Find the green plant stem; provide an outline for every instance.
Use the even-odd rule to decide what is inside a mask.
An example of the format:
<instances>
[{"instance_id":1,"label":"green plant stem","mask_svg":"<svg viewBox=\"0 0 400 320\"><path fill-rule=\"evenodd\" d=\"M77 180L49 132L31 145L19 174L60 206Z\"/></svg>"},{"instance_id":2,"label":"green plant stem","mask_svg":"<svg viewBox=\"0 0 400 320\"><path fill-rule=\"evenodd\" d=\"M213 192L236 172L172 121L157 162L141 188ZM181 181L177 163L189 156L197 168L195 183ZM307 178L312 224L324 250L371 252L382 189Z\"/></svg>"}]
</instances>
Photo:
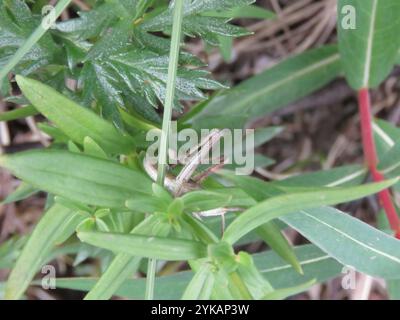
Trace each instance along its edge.
<instances>
[{"instance_id":1,"label":"green plant stem","mask_svg":"<svg viewBox=\"0 0 400 320\"><path fill-rule=\"evenodd\" d=\"M362 136L363 147L365 160L374 181L379 182L384 181L384 175L377 170L378 159L373 133L372 125L371 104L369 90L367 88L359 90L358 94L360 117ZM394 205L392 201L389 189L383 189L378 195L380 203L384 210L396 238L400 239L400 220L398 216Z\"/></svg>"},{"instance_id":2,"label":"green plant stem","mask_svg":"<svg viewBox=\"0 0 400 320\"><path fill-rule=\"evenodd\" d=\"M174 101L176 79L178 64L181 38L181 34L183 15L183 4L184 0L175 0L174 5L174 12L172 32L170 51L169 62L168 76L164 109L162 129L160 140L158 166L157 182L160 186L164 186L164 182L167 168L168 148L168 139L170 130L172 110ZM148 300L152 300L154 296L154 287L156 268L156 259L150 259L149 261L147 273L145 298Z\"/></svg>"},{"instance_id":3,"label":"green plant stem","mask_svg":"<svg viewBox=\"0 0 400 320\"><path fill-rule=\"evenodd\" d=\"M172 110L174 101L175 91L175 87L179 55L181 36L181 29L183 14L183 0L176 0L175 2L173 23L169 62L168 77L167 81L166 96L164 107L163 121L160 141L158 165L158 170L157 183L163 186L167 167L168 149L168 138L170 130Z\"/></svg>"},{"instance_id":4,"label":"green plant stem","mask_svg":"<svg viewBox=\"0 0 400 320\"><path fill-rule=\"evenodd\" d=\"M3 80L7 75L20 61L31 49L41 38L50 27L51 25L58 17L69 4L72 0L60 0L57 4L54 9L54 21L49 21L50 17L48 16L44 17L41 23L29 37L25 42L15 53L12 57L0 72L0 85L3 81Z\"/></svg>"}]
</instances>

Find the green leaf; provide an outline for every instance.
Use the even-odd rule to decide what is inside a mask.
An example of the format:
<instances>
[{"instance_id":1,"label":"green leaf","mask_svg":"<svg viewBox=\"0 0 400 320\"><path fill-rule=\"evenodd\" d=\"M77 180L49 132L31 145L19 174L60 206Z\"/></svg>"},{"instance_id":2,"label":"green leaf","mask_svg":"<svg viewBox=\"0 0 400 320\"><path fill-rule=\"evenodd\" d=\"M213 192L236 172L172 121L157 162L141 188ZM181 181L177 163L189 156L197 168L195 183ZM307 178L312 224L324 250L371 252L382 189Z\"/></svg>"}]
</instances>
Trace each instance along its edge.
<instances>
[{"instance_id":1,"label":"green leaf","mask_svg":"<svg viewBox=\"0 0 400 320\"><path fill-rule=\"evenodd\" d=\"M303 97L320 88L338 76L341 71L339 55L335 46L329 46L309 51L289 59L242 83L230 90L228 90L212 99L204 106L202 110L191 119L191 123L197 128L240 128L251 119L270 113L294 101Z\"/></svg>"},{"instance_id":2,"label":"green leaf","mask_svg":"<svg viewBox=\"0 0 400 320\"><path fill-rule=\"evenodd\" d=\"M292 248L290 244L286 238L282 233L279 227L272 221L261 226L256 229L258 236L264 241L276 252L280 255L283 259L291 264L295 270L301 274L303 274L303 271L299 262L296 257Z\"/></svg>"},{"instance_id":3,"label":"green leaf","mask_svg":"<svg viewBox=\"0 0 400 320\"><path fill-rule=\"evenodd\" d=\"M302 189L306 190L310 188L310 186L317 187L321 187L325 186L329 187L342 186L348 186L361 184L367 176L367 171L362 165L350 165L348 166L344 166L331 169L297 175L288 178L280 181L275 181L270 184L275 187L285 191L301 190Z\"/></svg>"},{"instance_id":4,"label":"green leaf","mask_svg":"<svg viewBox=\"0 0 400 320\"><path fill-rule=\"evenodd\" d=\"M134 143L131 137L121 135L113 126L89 110L82 107L67 98L48 86L41 83L35 80L17 76L16 79L19 86L23 93L35 107L39 111L56 125L76 143L83 144L85 137L90 137L100 146L109 153L124 153L133 151Z\"/></svg>"},{"instance_id":5,"label":"green leaf","mask_svg":"<svg viewBox=\"0 0 400 320\"><path fill-rule=\"evenodd\" d=\"M85 296L84 300L106 300L111 298L111 297L118 289L124 281L138 270L141 261L141 257L132 257L131 255L121 254L117 254L106 271L99 280L96 279L96 283L95 283L88 289L89 293Z\"/></svg>"},{"instance_id":6,"label":"green leaf","mask_svg":"<svg viewBox=\"0 0 400 320\"><path fill-rule=\"evenodd\" d=\"M226 23L228 19L224 17L212 16L209 15L205 16L201 13L206 13L212 11L225 11L239 7L244 7L255 1L251 0L233 0L229 1L223 0L208 0L206 1L186 1L183 14L184 16L182 28L184 33L189 36L199 36L209 43L214 45L218 45L218 36L238 37L249 34L245 29L231 24ZM146 20L141 26L142 29L149 32L160 31L164 31L172 26L172 14L173 8L171 5L169 8L152 18Z\"/></svg>"},{"instance_id":7,"label":"green leaf","mask_svg":"<svg viewBox=\"0 0 400 320\"><path fill-rule=\"evenodd\" d=\"M198 270L186 288L184 294L183 292L182 300L210 300L210 298L214 284L214 280L215 275L213 273L213 266L209 262L205 262L205 263L199 266Z\"/></svg>"},{"instance_id":8,"label":"green leaf","mask_svg":"<svg viewBox=\"0 0 400 320\"><path fill-rule=\"evenodd\" d=\"M256 267L254 262L252 256L245 252L239 252L236 259L238 265L237 272L245 284L249 291L252 297L257 300L261 298L266 294L270 293L274 289L269 282L260 272Z\"/></svg>"},{"instance_id":9,"label":"green leaf","mask_svg":"<svg viewBox=\"0 0 400 320\"><path fill-rule=\"evenodd\" d=\"M206 254L206 247L199 242L186 240L166 238L162 237L152 237L133 234L104 233L100 232L79 232L78 235L81 241L115 252L124 253L134 256L144 257L170 261L189 260L204 257Z\"/></svg>"},{"instance_id":10,"label":"green leaf","mask_svg":"<svg viewBox=\"0 0 400 320\"><path fill-rule=\"evenodd\" d=\"M218 186L220 187L211 187L205 192L211 192L216 195L219 194L218 198L222 205L223 200L222 197L230 197L228 205L228 207L237 207L246 208L254 205L257 203L252 196L245 192L239 188L231 187L222 187ZM212 201L211 199L210 204Z\"/></svg>"},{"instance_id":11,"label":"green leaf","mask_svg":"<svg viewBox=\"0 0 400 320\"><path fill-rule=\"evenodd\" d=\"M59 129L51 125L49 125L45 123L38 123L38 127L40 130L48 135L53 138L55 143L69 143L67 144L73 143L66 134L65 134ZM75 145L78 152L79 151L80 152L79 148Z\"/></svg>"},{"instance_id":12,"label":"green leaf","mask_svg":"<svg viewBox=\"0 0 400 320\"><path fill-rule=\"evenodd\" d=\"M400 137L400 129L394 126L388 122L381 120L376 120L373 124L373 128L377 146L378 157L380 161L378 165L379 170L388 178L393 177L398 177L400 172L399 167L400 157L399 150L398 141ZM394 190L398 192L400 189L400 184L398 183L393 186Z\"/></svg>"},{"instance_id":13,"label":"green leaf","mask_svg":"<svg viewBox=\"0 0 400 320\"><path fill-rule=\"evenodd\" d=\"M0 246L0 269L9 269L13 268L14 265L23 248L23 247L27 241L28 236L14 236L9 239L3 242Z\"/></svg>"},{"instance_id":14,"label":"green leaf","mask_svg":"<svg viewBox=\"0 0 400 320\"><path fill-rule=\"evenodd\" d=\"M312 280L300 285L282 289L276 290L270 293L265 295L262 300L281 300L286 298L297 294L307 290L313 285L317 282L314 280Z\"/></svg>"},{"instance_id":15,"label":"green leaf","mask_svg":"<svg viewBox=\"0 0 400 320\"><path fill-rule=\"evenodd\" d=\"M73 201L80 202L86 204L109 207L125 207L125 200L144 195L152 195L152 181L142 173L126 167L113 161L98 158L65 151L51 150L38 151L29 151L1 157L0 164L10 170L14 175L36 187L45 191L64 197Z\"/></svg>"},{"instance_id":16,"label":"green leaf","mask_svg":"<svg viewBox=\"0 0 400 320\"><path fill-rule=\"evenodd\" d=\"M388 280L386 281L388 293L391 300L400 300L400 280L396 279L394 280Z\"/></svg>"},{"instance_id":17,"label":"green leaf","mask_svg":"<svg viewBox=\"0 0 400 320\"><path fill-rule=\"evenodd\" d=\"M107 119L115 111L126 105L133 105L138 113L149 120L158 122L157 116L154 110L160 103L164 103L166 95L165 87L167 82L168 64L168 53L161 54L145 49L131 46L101 57L89 60L83 68L79 82L88 105L94 97L102 105L102 113ZM211 90L225 88L214 80L207 78L208 72L201 70L191 70L180 67L178 71L176 86L176 95L174 101L174 108L181 110L179 100L201 100L206 98L200 89L206 89Z\"/></svg>"},{"instance_id":18,"label":"green leaf","mask_svg":"<svg viewBox=\"0 0 400 320\"><path fill-rule=\"evenodd\" d=\"M300 285L315 278L319 282L323 282L341 273L342 266L323 251L313 245L307 245L295 248L295 252L298 257L304 271L304 275L299 274L287 263L279 257L276 253L271 251L257 254L253 256L256 267L259 268L262 275L267 278L274 288L283 288ZM158 277L155 289L155 299L180 299L188 284L193 277L193 272L180 272L174 275ZM116 293L116 295L132 299L141 299L145 288L145 280L143 279L129 279L124 282ZM97 279L93 278L75 278L63 279L57 278L57 286L60 288L68 288L78 290L88 291L96 283ZM175 290L170 290L172 286Z\"/></svg>"},{"instance_id":19,"label":"green leaf","mask_svg":"<svg viewBox=\"0 0 400 320\"><path fill-rule=\"evenodd\" d=\"M5 298L11 300L19 299L25 291L29 284L51 250L55 245L62 230L66 219L67 219L73 214L71 210L58 205L53 205L44 215L32 233L8 279L6 289Z\"/></svg>"},{"instance_id":20,"label":"green leaf","mask_svg":"<svg viewBox=\"0 0 400 320\"><path fill-rule=\"evenodd\" d=\"M363 88L373 88L379 85L387 76L393 67L397 56L400 45L400 40L399 36L400 28L400 2L396 0L340 0L338 3L338 9L339 17L338 21L339 45L341 55L341 59L347 79L351 86L357 90ZM355 19L355 25L349 28L350 24L348 19Z\"/></svg>"},{"instance_id":21,"label":"green leaf","mask_svg":"<svg viewBox=\"0 0 400 320\"><path fill-rule=\"evenodd\" d=\"M109 266L87 295L85 296L85 300L105 300L110 298L118 289L125 280L135 272L139 267L140 262L142 258L140 257L133 257L127 254L119 253L114 258ZM155 225L159 223L158 219L153 214L133 228L132 233L148 235L153 235Z\"/></svg>"},{"instance_id":22,"label":"green leaf","mask_svg":"<svg viewBox=\"0 0 400 320\"><path fill-rule=\"evenodd\" d=\"M389 279L392 278L399 278L400 262L400 241L340 211L333 208L320 208L310 210L305 208L297 213L280 218L286 223L298 231L304 236L341 263L355 268L359 271L370 275Z\"/></svg>"},{"instance_id":23,"label":"green leaf","mask_svg":"<svg viewBox=\"0 0 400 320\"><path fill-rule=\"evenodd\" d=\"M254 199L258 201L261 201L267 198L278 195L282 194L282 189L273 185L273 184L254 177L248 176L239 176L230 171L225 170L221 170L217 173L225 178L230 182L234 183L234 185L238 187L243 189L247 194L251 194Z\"/></svg>"},{"instance_id":24,"label":"green leaf","mask_svg":"<svg viewBox=\"0 0 400 320\"><path fill-rule=\"evenodd\" d=\"M106 153L104 151L93 139L89 137L85 137L83 143L83 145L84 153L91 156L106 159L108 158Z\"/></svg>"},{"instance_id":25,"label":"green leaf","mask_svg":"<svg viewBox=\"0 0 400 320\"><path fill-rule=\"evenodd\" d=\"M5 112L1 113L0 116L0 121L10 121L19 119L35 115L39 113L33 106L27 106L25 107L19 108Z\"/></svg>"},{"instance_id":26,"label":"green leaf","mask_svg":"<svg viewBox=\"0 0 400 320\"><path fill-rule=\"evenodd\" d=\"M210 228L201 222L197 219L188 214L184 214L182 217L185 222L189 225L195 235L203 242L207 244L211 244L216 243L219 241L218 239Z\"/></svg>"},{"instance_id":27,"label":"green leaf","mask_svg":"<svg viewBox=\"0 0 400 320\"><path fill-rule=\"evenodd\" d=\"M185 209L189 212L197 212L211 210L217 208L223 207L228 205L232 199L228 191L226 194L205 190L201 190L197 191L194 191L187 193L181 197L184 202Z\"/></svg>"},{"instance_id":28,"label":"green leaf","mask_svg":"<svg viewBox=\"0 0 400 320\"><path fill-rule=\"evenodd\" d=\"M0 202L0 205L8 204L11 203L25 199L34 194L38 192L39 190L31 185L28 184L23 182L18 187L15 191L7 196L4 200Z\"/></svg>"},{"instance_id":29,"label":"green leaf","mask_svg":"<svg viewBox=\"0 0 400 320\"><path fill-rule=\"evenodd\" d=\"M227 229L223 237L224 240L230 243L234 243L246 234L259 226L283 215L298 211L325 205L332 205L353 200L375 193L392 185L398 180L396 179L385 182L352 187L334 188L327 188L309 192L301 192L274 197L266 200L247 210L236 219L232 223Z\"/></svg>"},{"instance_id":30,"label":"green leaf","mask_svg":"<svg viewBox=\"0 0 400 320\"><path fill-rule=\"evenodd\" d=\"M18 49L23 46L26 41L37 27L40 28L40 18L33 16L27 4L21 0L5 0L0 2L0 69L2 74L6 69L3 69L13 56ZM60 49L52 39L49 34L45 34L39 41L35 41L29 51L19 59L17 66L13 67L13 71L27 75L50 63L54 63L60 53ZM0 77L0 83L2 82L3 74Z\"/></svg>"},{"instance_id":31,"label":"green leaf","mask_svg":"<svg viewBox=\"0 0 400 320\"><path fill-rule=\"evenodd\" d=\"M380 159L391 148L395 145L395 141L400 137L400 128L395 127L390 123L386 121L378 119L374 120L373 125L374 137L376 141L377 152Z\"/></svg>"},{"instance_id":32,"label":"green leaf","mask_svg":"<svg viewBox=\"0 0 400 320\"><path fill-rule=\"evenodd\" d=\"M57 30L67 33L74 39L78 38L80 40L88 39L93 38L99 35L108 27L117 20L118 16L115 10L115 3L110 2L102 4L89 11L80 12L78 18L68 20L57 23Z\"/></svg>"},{"instance_id":33,"label":"green leaf","mask_svg":"<svg viewBox=\"0 0 400 320\"><path fill-rule=\"evenodd\" d=\"M143 197L139 197L136 199L131 199L127 200L125 204L127 208L128 208L135 212L146 213L147 213L151 214L155 212L166 212L169 204L169 202L163 201L159 198L152 196L141 196Z\"/></svg>"},{"instance_id":34,"label":"green leaf","mask_svg":"<svg viewBox=\"0 0 400 320\"><path fill-rule=\"evenodd\" d=\"M275 17L274 13L268 10L258 6L254 5L247 6L243 6L237 7L227 10L216 11L206 12L201 15L208 16L228 18L247 18L266 19L270 19Z\"/></svg>"},{"instance_id":35,"label":"green leaf","mask_svg":"<svg viewBox=\"0 0 400 320\"><path fill-rule=\"evenodd\" d=\"M391 173L400 167L400 143L396 143L391 149L382 156L378 166L378 170L385 174Z\"/></svg>"}]
</instances>

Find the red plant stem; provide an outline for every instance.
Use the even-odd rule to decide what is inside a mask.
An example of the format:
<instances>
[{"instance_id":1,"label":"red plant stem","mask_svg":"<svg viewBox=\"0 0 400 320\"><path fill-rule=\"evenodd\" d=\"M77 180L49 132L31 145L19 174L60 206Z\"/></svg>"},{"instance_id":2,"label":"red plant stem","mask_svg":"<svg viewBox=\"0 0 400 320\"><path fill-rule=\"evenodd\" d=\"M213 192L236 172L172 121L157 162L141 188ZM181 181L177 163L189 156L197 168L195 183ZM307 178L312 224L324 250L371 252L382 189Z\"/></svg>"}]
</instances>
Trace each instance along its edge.
<instances>
[{"instance_id":1,"label":"red plant stem","mask_svg":"<svg viewBox=\"0 0 400 320\"><path fill-rule=\"evenodd\" d=\"M366 88L359 90L358 94L360 118L361 124L362 140L365 160L368 167L375 182L380 182L384 180L384 176L377 168L378 160L374 138L373 133L372 125L371 104L369 90ZM383 207L391 227L395 234L396 238L400 239L400 221L393 203L389 189L385 189L378 194L379 200L382 207Z\"/></svg>"}]
</instances>

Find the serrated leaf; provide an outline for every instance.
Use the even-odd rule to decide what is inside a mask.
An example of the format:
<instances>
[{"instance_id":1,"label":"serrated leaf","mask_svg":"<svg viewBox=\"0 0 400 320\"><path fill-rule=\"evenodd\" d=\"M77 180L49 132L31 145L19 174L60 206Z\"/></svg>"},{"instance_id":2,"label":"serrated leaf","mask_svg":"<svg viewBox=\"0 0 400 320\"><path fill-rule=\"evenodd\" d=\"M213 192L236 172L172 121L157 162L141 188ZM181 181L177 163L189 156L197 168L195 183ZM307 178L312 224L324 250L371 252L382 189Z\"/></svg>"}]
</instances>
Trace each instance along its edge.
<instances>
[{"instance_id":1,"label":"serrated leaf","mask_svg":"<svg viewBox=\"0 0 400 320\"><path fill-rule=\"evenodd\" d=\"M237 37L249 34L245 29L227 23L228 18L222 17L223 18L217 17L203 16L200 14L212 11L219 10L224 11L248 5L255 1L251 0L235 0L231 1L221 0L216 0L196 1L190 0L185 2L183 17L183 23L182 27L184 33L190 36L199 36L211 44L218 45L218 35L221 36ZM141 26L142 29L146 31L164 31L172 25L172 14L173 8L171 5L170 7L156 16L150 19L147 19Z\"/></svg>"},{"instance_id":2,"label":"serrated leaf","mask_svg":"<svg viewBox=\"0 0 400 320\"><path fill-rule=\"evenodd\" d=\"M148 113L155 113L153 109L165 101L168 66L168 54L159 54L146 49L132 47L128 50L124 49L107 56L103 59L90 60L86 63L81 75L80 81L86 100L90 101L90 96L96 99L102 104L103 114L110 119L114 111L118 113L118 108L122 107L126 109L125 104L132 103L138 113L150 120L155 120L156 116ZM224 87L208 77L208 72L200 70L189 70L182 67L178 71L176 83L176 95L174 105L176 109L181 109L179 100L200 100L206 98L200 89L220 89Z\"/></svg>"},{"instance_id":3,"label":"serrated leaf","mask_svg":"<svg viewBox=\"0 0 400 320\"><path fill-rule=\"evenodd\" d=\"M95 37L99 35L111 25L117 21L118 17L114 9L116 4L110 3L104 3L91 10L87 11L79 12L79 17L77 18L71 19L57 23L57 30L65 33L69 33L72 38L77 38L81 40L89 39Z\"/></svg>"},{"instance_id":4,"label":"serrated leaf","mask_svg":"<svg viewBox=\"0 0 400 320\"><path fill-rule=\"evenodd\" d=\"M357 90L364 88L373 88L379 85L387 76L394 66L400 44L400 38L398 37L400 30L400 2L396 0L340 0L338 3L338 9L339 17L338 21L339 45L343 67L348 81L353 88ZM355 19L354 25L346 19Z\"/></svg>"},{"instance_id":5,"label":"serrated leaf","mask_svg":"<svg viewBox=\"0 0 400 320\"><path fill-rule=\"evenodd\" d=\"M5 0L0 2L0 68L6 64L16 51L26 40L40 23L40 20L33 16L27 4L21 0ZM59 52L59 48L48 34L42 37L20 61L13 71L27 75L35 71L39 68L48 64L54 62Z\"/></svg>"},{"instance_id":6,"label":"serrated leaf","mask_svg":"<svg viewBox=\"0 0 400 320\"><path fill-rule=\"evenodd\" d=\"M18 177L31 184L45 191L64 197L73 201L80 202L86 204L109 207L124 207L127 199L144 195L151 195L152 191L151 187L152 181L146 176L140 172L128 168L113 161L98 158L66 151L46 150L42 151L30 151L7 156L2 156L0 163Z\"/></svg>"}]
</instances>

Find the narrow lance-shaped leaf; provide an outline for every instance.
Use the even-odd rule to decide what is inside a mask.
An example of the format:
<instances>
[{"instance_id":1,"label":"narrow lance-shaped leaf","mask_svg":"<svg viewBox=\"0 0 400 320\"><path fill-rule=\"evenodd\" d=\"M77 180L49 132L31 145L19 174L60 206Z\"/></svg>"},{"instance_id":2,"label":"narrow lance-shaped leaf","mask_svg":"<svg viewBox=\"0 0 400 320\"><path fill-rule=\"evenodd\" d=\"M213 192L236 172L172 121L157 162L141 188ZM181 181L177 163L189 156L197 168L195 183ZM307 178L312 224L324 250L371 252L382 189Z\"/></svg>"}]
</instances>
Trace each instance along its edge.
<instances>
[{"instance_id":1,"label":"narrow lance-shaped leaf","mask_svg":"<svg viewBox=\"0 0 400 320\"><path fill-rule=\"evenodd\" d=\"M385 182L365 185L352 187L332 188L321 189L320 191L306 192L302 192L274 197L266 200L247 210L236 219L232 223L227 229L224 235L224 240L230 243L234 243L246 234L259 226L283 215L310 208L314 208L325 205L332 205L357 199L377 192L393 184L399 180L393 179Z\"/></svg>"},{"instance_id":2,"label":"narrow lance-shaped leaf","mask_svg":"<svg viewBox=\"0 0 400 320\"><path fill-rule=\"evenodd\" d=\"M81 106L67 98L50 87L32 79L17 76L16 79L19 86L24 95L33 105L40 112L51 121L75 142L83 144L85 137L89 136L98 144L109 153L127 153L133 150L134 146L134 141L129 136L124 136L120 133L109 123L98 116L93 112Z\"/></svg>"},{"instance_id":3,"label":"narrow lance-shaped leaf","mask_svg":"<svg viewBox=\"0 0 400 320\"><path fill-rule=\"evenodd\" d=\"M270 248L276 252L284 259L290 263L296 271L302 274L303 272L302 268L295 255L290 244L274 221L270 221L269 223L264 224L257 228L257 235L264 241L265 241Z\"/></svg>"},{"instance_id":4,"label":"narrow lance-shaped leaf","mask_svg":"<svg viewBox=\"0 0 400 320\"><path fill-rule=\"evenodd\" d=\"M203 263L205 264L200 265L192 280L190 282L186 288L184 293L181 300L209 300L211 295L214 284L214 276L212 268L213 268L211 264L207 262Z\"/></svg>"},{"instance_id":5,"label":"narrow lance-shaped leaf","mask_svg":"<svg viewBox=\"0 0 400 320\"><path fill-rule=\"evenodd\" d=\"M130 234L104 233L100 232L79 232L78 237L84 242L106 249L116 252L126 253L135 256L159 259L164 260L171 261L188 260L200 258L206 256L206 248L202 243L194 241L150 236L146 236Z\"/></svg>"},{"instance_id":6,"label":"narrow lance-shaped leaf","mask_svg":"<svg viewBox=\"0 0 400 320\"><path fill-rule=\"evenodd\" d=\"M400 241L336 209L324 207L316 209L305 209L298 212L281 218L286 223L298 231L304 236L341 263L352 267L361 272L374 276L386 278L398 278L400 274Z\"/></svg>"},{"instance_id":7,"label":"narrow lance-shaped leaf","mask_svg":"<svg viewBox=\"0 0 400 320\"><path fill-rule=\"evenodd\" d=\"M378 86L387 76L394 66L400 45L400 2L397 0L338 0L338 9L339 17L338 21L339 41L339 47L341 55L341 59L347 79L350 84L354 89L358 90L362 88L372 88Z\"/></svg>"},{"instance_id":8,"label":"narrow lance-shaped leaf","mask_svg":"<svg viewBox=\"0 0 400 320\"><path fill-rule=\"evenodd\" d=\"M23 182L18 187L15 191L7 196L4 200L0 202L0 205L11 203L25 199L34 194L38 192L39 190L31 185Z\"/></svg>"},{"instance_id":9,"label":"narrow lance-shaped leaf","mask_svg":"<svg viewBox=\"0 0 400 320\"><path fill-rule=\"evenodd\" d=\"M20 298L30 283L46 257L50 252L64 228L65 221L73 215L72 211L59 205L53 205L44 215L38 224L30 237L8 279L5 294L6 299L14 300Z\"/></svg>"},{"instance_id":10,"label":"narrow lance-shaped leaf","mask_svg":"<svg viewBox=\"0 0 400 320\"><path fill-rule=\"evenodd\" d=\"M338 76L341 72L339 55L335 46L329 46L310 51L289 59L244 82L232 89L225 92L214 98L207 104L201 104L202 110L192 111L198 113L191 119L191 123L198 128L240 128L248 121L256 117L267 114L280 108L320 88Z\"/></svg>"},{"instance_id":11,"label":"narrow lance-shaped leaf","mask_svg":"<svg viewBox=\"0 0 400 320\"><path fill-rule=\"evenodd\" d=\"M112 161L65 151L51 150L43 151L30 151L12 155L2 156L0 159L0 165L8 169L19 178L45 191L56 194L71 200L87 204L109 207L124 207L126 200L144 194L151 195L152 191L151 187L152 181L143 174L139 172Z\"/></svg>"},{"instance_id":12,"label":"narrow lance-shaped leaf","mask_svg":"<svg viewBox=\"0 0 400 320\"><path fill-rule=\"evenodd\" d=\"M238 263L238 267L237 271L240 276L247 287L253 298L257 300L261 298L265 295L273 291L273 288L270 283L261 273L256 267L254 263L253 259L248 253L244 252L239 252L236 258Z\"/></svg>"}]
</instances>

